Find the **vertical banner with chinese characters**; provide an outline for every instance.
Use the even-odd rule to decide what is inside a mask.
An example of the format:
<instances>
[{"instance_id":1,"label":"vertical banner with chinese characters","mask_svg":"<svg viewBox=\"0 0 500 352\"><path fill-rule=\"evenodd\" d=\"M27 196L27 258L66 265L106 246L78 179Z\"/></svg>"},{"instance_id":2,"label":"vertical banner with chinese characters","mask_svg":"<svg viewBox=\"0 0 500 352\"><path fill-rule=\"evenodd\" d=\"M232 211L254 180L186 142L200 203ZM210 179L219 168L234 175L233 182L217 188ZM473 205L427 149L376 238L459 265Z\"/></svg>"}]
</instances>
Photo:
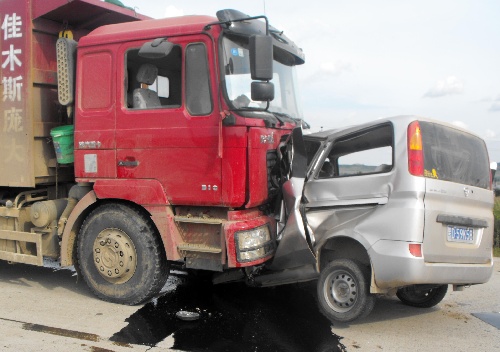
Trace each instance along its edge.
<instances>
[{"instance_id":1,"label":"vertical banner with chinese characters","mask_svg":"<svg viewBox=\"0 0 500 352\"><path fill-rule=\"evenodd\" d=\"M28 94L31 82L28 72L31 66L29 41L31 37L31 21L28 8L30 2L15 0L3 0L0 4L0 17L1 29L0 38L1 64L0 68L1 88L2 95L0 99L0 186L33 186L33 166L31 162L32 128L28 114L29 98Z\"/></svg>"}]
</instances>

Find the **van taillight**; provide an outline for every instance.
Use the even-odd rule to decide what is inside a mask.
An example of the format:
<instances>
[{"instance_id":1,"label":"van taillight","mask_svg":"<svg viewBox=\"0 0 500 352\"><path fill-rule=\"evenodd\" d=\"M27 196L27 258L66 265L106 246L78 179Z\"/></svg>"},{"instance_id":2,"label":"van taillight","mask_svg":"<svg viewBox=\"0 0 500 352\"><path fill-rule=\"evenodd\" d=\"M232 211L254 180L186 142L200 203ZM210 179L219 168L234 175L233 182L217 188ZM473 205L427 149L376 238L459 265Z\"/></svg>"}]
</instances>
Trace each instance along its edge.
<instances>
[{"instance_id":1,"label":"van taillight","mask_svg":"<svg viewBox=\"0 0 500 352\"><path fill-rule=\"evenodd\" d=\"M414 121L409 125L408 130L408 167L410 174L417 176L424 176L424 161L422 139L420 126L418 121Z\"/></svg>"},{"instance_id":2,"label":"van taillight","mask_svg":"<svg viewBox=\"0 0 500 352\"><path fill-rule=\"evenodd\" d=\"M409 244L409 248L410 254L414 256L415 257L422 257L422 251L421 244Z\"/></svg>"}]
</instances>

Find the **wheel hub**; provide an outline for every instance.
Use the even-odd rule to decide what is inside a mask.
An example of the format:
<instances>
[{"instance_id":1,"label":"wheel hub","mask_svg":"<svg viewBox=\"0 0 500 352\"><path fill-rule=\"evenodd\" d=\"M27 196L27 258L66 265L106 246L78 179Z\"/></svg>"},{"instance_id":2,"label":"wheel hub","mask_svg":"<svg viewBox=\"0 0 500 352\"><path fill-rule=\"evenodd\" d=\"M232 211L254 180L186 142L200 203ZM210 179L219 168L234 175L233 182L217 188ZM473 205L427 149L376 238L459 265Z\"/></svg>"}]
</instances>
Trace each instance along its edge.
<instances>
[{"instance_id":1,"label":"wheel hub","mask_svg":"<svg viewBox=\"0 0 500 352\"><path fill-rule=\"evenodd\" d=\"M136 269L137 261L137 255L134 244L126 233L118 229L105 229L99 233L94 242L93 249L93 255L94 263L99 273L106 281L117 284L124 283L128 281L133 275Z\"/></svg>"},{"instance_id":2,"label":"wheel hub","mask_svg":"<svg viewBox=\"0 0 500 352\"><path fill-rule=\"evenodd\" d=\"M327 284L325 287L325 296L330 307L337 312L345 312L350 310L357 300L357 293L358 289L357 284L353 277L346 272L342 271L333 271L327 279Z\"/></svg>"}]
</instances>

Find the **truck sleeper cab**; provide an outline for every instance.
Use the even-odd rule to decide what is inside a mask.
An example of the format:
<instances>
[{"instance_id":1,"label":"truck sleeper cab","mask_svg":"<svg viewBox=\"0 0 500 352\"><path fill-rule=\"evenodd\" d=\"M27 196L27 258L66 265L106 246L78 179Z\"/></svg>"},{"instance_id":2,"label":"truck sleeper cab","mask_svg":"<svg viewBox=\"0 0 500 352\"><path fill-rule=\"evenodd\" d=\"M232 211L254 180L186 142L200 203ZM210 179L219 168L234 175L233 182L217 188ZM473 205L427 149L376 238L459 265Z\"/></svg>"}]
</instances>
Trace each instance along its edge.
<instances>
[{"instance_id":1,"label":"truck sleeper cab","mask_svg":"<svg viewBox=\"0 0 500 352\"><path fill-rule=\"evenodd\" d=\"M297 267L315 266L318 273L318 298L321 309L329 319L348 321L367 315L373 309L375 293L396 293L403 303L420 307L429 307L439 303L446 293L448 283L459 289L466 285L485 283L491 277L493 266L492 250L493 238L493 194L491 190L489 162L485 143L478 137L455 126L415 116L406 116L387 119L353 127L304 135L304 146L300 148L300 138L291 142L297 145L294 161L300 153L309 167L303 171L303 188L294 192L287 192L286 182L283 188L285 203L294 203L299 209L295 228L302 229L289 232L285 229L273 261L274 268L288 270ZM284 246L285 242L294 243L295 248L309 249L309 257L297 264ZM296 268L298 282L305 275ZM287 182L298 182L292 176Z\"/></svg>"}]
</instances>

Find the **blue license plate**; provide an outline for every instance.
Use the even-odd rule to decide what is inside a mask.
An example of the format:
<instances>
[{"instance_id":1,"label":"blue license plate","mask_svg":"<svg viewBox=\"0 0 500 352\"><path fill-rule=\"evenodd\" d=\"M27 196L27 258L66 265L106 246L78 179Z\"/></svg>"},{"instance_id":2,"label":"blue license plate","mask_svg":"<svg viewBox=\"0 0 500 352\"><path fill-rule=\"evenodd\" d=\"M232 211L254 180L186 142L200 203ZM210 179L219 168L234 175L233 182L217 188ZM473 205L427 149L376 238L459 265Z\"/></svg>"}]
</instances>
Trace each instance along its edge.
<instances>
[{"instance_id":1,"label":"blue license plate","mask_svg":"<svg viewBox=\"0 0 500 352\"><path fill-rule=\"evenodd\" d=\"M456 242L473 243L474 241L474 233L473 228L469 228L452 226L447 226L447 240L451 242Z\"/></svg>"}]
</instances>

